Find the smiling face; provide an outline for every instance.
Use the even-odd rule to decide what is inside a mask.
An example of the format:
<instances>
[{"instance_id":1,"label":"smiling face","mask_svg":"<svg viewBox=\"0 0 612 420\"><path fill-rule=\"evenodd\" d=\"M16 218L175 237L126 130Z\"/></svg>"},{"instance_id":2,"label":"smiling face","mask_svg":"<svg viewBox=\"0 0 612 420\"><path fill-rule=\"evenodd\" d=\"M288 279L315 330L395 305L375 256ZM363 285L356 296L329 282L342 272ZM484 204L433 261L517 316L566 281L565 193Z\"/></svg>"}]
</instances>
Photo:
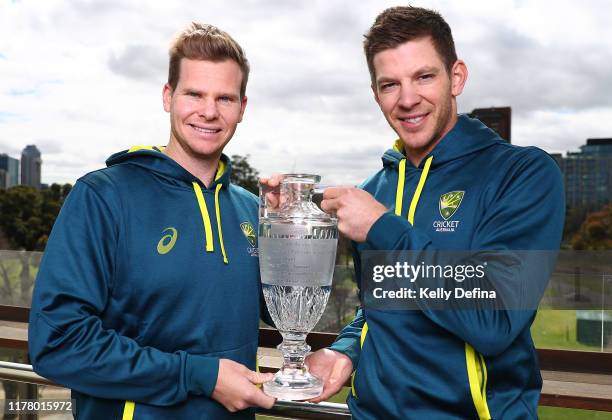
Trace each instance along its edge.
<instances>
[{"instance_id":1,"label":"smiling face","mask_svg":"<svg viewBox=\"0 0 612 420\"><path fill-rule=\"evenodd\" d=\"M462 92L467 76L467 69L461 59L455 62L449 75L441 58L429 37L424 37L401 44L395 48L383 50L375 55L373 61L376 77L373 87L375 98L388 122L403 142L406 155L415 166L430 152L446 133L451 130L457 120L456 97Z\"/></svg>"},{"instance_id":2,"label":"smiling face","mask_svg":"<svg viewBox=\"0 0 612 420\"><path fill-rule=\"evenodd\" d=\"M242 73L237 63L230 59L218 62L202 60L194 60L183 58L180 64L180 73L177 85L174 91L167 83L164 87L163 94L164 110L170 113L171 125L171 134L167 153L187 169L192 171L203 163L217 163L225 145L229 142L242 118L247 102L246 96L241 98L240 93Z\"/></svg>"}]
</instances>

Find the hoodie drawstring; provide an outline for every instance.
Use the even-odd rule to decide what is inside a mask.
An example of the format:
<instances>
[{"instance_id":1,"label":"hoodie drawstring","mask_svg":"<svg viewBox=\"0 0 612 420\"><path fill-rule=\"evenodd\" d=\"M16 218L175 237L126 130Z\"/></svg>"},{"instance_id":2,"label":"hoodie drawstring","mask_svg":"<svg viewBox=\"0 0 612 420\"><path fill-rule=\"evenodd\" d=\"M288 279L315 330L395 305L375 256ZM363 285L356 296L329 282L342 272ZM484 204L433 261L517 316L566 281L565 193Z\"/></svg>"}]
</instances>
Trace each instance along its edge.
<instances>
[{"instance_id":1,"label":"hoodie drawstring","mask_svg":"<svg viewBox=\"0 0 612 420\"><path fill-rule=\"evenodd\" d=\"M219 240L223 257L224 263L228 265L228 261L224 245L221 225L221 221L219 201L218 197L222 184L217 184L215 191L215 207L217 223L218 232Z\"/></svg>"},{"instance_id":2,"label":"hoodie drawstring","mask_svg":"<svg viewBox=\"0 0 612 420\"><path fill-rule=\"evenodd\" d=\"M430 156L426 161L414 194L411 201L408 214L408 220L412 226L414 224L414 219L416 208L426 180L431 164L433 160L433 156ZM398 182L396 192L395 215L401 216L403 201L403 195L405 183L405 178L406 158L400 160L398 172L399 170Z\"/></svg>"},{"instance_id":3,"label":"hoodie drawstring","mask_svg":"<svg viewBox=\"0 0 612 420\"><path fill-rule=\"evenodd\" d=\"M417 205L420 198L430 167L433 160L433 156L430 156L426 161L414 194L411 201L408 216L408 220L411 225L414 225L414 217ZM395 214L401 217L403 201L403 195L405 183L405 179L406 157L399 161L398 176L398 181L396 189ZM368 324L366 321L362 328L360 340L360 346L362 349L369 329ZM351 375L351 390L353 397L358 398L357 393L355 389L354 382L356 371ZM401 151L399 140L394 147L395 150Z\"/></svg>"},{"instance_id":4,"label":"hoodie drawstring","mask_svg":"<svg viewBox=\"0 0 612 420\"><path fill-rule=\"evenodd\" d=\"M206 243L206 252L214 252L214 247L212 235L212 228L209 215L204 197L201 188L197 182L193 182L193 186L197 199L201 213L203 221L205 233Z\"/></svg>"},{"instance_id":5,"label":"hoodie drawstring","mask_svg":"<svg viewBox=\"0 0 612 420\"><path fill-rule=\"evenodd\" d=\"M204 227L206 242L206 252L214 252L214 246L212 234L212 227L207 207L201 187L197 182L193 182L193 187L201 213ZM219 192L222 187L222 184L218 184L215 189L215 193L214 197L215 203L215 210L217 225L218 236L224 263L227 264L229 263L224 245L223 239L221 219L219 200ZM225 169L225 165L223 161L219 161L219 166L215 178L215 182L222 176Z\"/></svg>"},{"instance_id":6,"label":"hoodie drawstring","mask_svg":"<svg viewBox=\"0 0 612 420\"><path fill-rule=\"evenodd\" d=\"M206 242L206 252L214 252L214 246L212 234L212 227L206 203L200 186L197 182L193 182L193 186L197 199L201 213L204 226ZM221 223L219 200L219 192L223 184L217 184L215 191L215 210L217 225L218 235L224 262L225 264L229 263L224 246Z\"/></svg>"}]
</instances>

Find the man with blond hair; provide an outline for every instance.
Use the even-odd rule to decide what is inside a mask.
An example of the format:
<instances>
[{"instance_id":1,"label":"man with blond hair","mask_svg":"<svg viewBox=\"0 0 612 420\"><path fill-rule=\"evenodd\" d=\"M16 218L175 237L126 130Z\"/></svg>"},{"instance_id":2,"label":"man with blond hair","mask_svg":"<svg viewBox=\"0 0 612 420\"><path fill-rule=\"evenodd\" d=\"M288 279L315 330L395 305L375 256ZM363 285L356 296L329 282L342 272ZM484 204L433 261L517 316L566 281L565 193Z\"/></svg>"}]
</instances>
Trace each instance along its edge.
<instances>
[{"instance_id":1,"label":"man with blond hair","mask_svg":"<svg viewBox=\"0 0 612 420\"><path fill-rule=\"evenodd\" d=\"M177 37L171 48L168 80L163 89L163 107L170 116L171 130L167 147L135 146L108 158L107 167L79 178L64 205L51 234L36 282L29 324L29 350L35 372L72 389L76 419L199 419L254 418L253 406L271 407L275 401L256 386L271 378L255 371L261 294L256 243L257 197L230 182L231 162L222 153L242 119L247 102L246 88L250 66L241 47L225 32L213 26L193 23Z\"/></svg>"}]
</instances>

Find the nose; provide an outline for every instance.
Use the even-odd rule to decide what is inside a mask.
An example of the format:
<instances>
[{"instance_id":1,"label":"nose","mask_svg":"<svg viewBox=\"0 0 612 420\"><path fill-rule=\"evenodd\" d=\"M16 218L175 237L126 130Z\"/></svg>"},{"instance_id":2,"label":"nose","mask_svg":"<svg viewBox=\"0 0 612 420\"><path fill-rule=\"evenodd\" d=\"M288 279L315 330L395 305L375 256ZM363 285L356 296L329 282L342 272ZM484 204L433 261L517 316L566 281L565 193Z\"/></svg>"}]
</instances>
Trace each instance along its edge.
<instances>
[{"instance_id":1,"label":"nose","mask_svg":"<svg viewBox=\"0 0 612 420\"><path fill-rule=\"evenodd\" d=\"M412 85L408 84L402 84L400 90L400 94L398 102L398 105L403 108L410 109L419 104L422 98L416 89Z\"/></svg>"},{"instance_id":2,"label":"nose","mask_svg":"<svg viewBox=\"0 0 612 420\"><path fill-rule=\"evenodd\" d=\"M212 99L206 99L203 101L199 110L199 115L206 120L214 120L219 117L219 112L217 106L216 100Z\"/></svg>"}]
</instances>

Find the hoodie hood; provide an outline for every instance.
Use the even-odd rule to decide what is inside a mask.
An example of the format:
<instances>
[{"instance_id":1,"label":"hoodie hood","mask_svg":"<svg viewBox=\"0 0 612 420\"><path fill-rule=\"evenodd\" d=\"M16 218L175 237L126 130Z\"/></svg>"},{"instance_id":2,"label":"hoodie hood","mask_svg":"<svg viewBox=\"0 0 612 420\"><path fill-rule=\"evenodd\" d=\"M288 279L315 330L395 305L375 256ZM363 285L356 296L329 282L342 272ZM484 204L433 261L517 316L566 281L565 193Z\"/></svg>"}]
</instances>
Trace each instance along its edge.
<instances>
[{"instance_id":1,"label":"hoodie hood","mask_svg":"<svg viewBox=\"0 0 612 420\"><path fill-rule=\"evenodd\" d=\"M190 188L194 182L201 184L200 180L181 166L175 161L164 153L166 147L150 146L134 146L129 149L118 152L110 156L106 161L107 168L121 163L125 163L142 167L154 173L168 182L174 185L185 186ZM230 182L231 166L231 160L222 153L213 183L206 188L209 189L215 189L218 184L222 185L222 188L227 188Z\"/></svg>"},{"instance_id":2,"label":"hoodie hood","mask_svg":"<svg viewBox=\"0 0 612 420\"><path fill-rule=\"evenodd\" d=\"M466 115L459 115L455 125L441 140L428 155L423 158L418 166L422 169L426 162L432 157L431 164L432 170L450 161L455 160L501 143L505 143L495 132L487 127L478 120L471 118ZM387 150L382 156L383 165L398 168L401 161L406 158L403 151L403 143L398 139L392 148ZM407 166L412 167L409 162Z\"/></svg>"}]
</instances>

